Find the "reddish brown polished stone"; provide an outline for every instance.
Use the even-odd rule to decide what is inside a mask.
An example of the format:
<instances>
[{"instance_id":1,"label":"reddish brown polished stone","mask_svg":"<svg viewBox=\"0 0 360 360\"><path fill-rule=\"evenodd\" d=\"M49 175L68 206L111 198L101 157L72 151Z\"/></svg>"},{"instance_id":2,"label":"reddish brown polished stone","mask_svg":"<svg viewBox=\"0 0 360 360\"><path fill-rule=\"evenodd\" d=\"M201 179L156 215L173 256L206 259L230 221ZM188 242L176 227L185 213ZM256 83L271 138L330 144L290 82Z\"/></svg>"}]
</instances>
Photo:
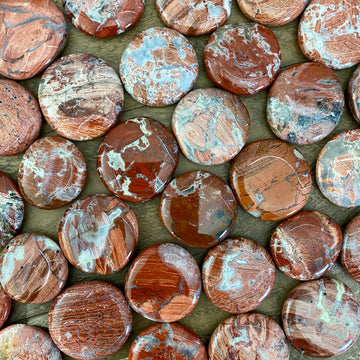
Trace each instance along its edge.
<instances>
[{"instance_id":1,"label":"reddish brown polished stone","mask_svg":"<svg viewBox=\"0 0 360 360\"><path fill-rule=\"evenodd\" d=\"M198 64L195 51L190 43L183 35L172 29L155 27L144 30L134 37L123 52L120 64L120 76L126 90L133 98L144 105L153 106L164 106L176 103L182 97L193 87L198 74Z\"/></svg>"},{"instance_id":2,"label":"reddish brown polished stone","mask_svg":"<svg viewBox=\"0 0 360 360\"><path fill-rule=\"evenodd\" d=\"M271 30L262 25L251 23L245 23L237 25L231 24L222 27L213 33L210 37L205 48L204 55L204 59L206 71L211 80L218 86L238 95L247 95L254 94L264 89L270 85L275 78L280 68L281 62L280 48L277 39Z\"/></svg>"},{"instance_id":3,"label":"reddish brown polished stone","mask_svg":"<svg viewBox=\"0 0 360 360\"><path fill-rule=\"evenodd\" d=\"M358 282L360 283L360 215L358 215L348 224L344 232L344 238L342 246L341 258L341 262L346 271Z\"/></svg>"},{"instance_id":4,"label":"reddish brown polished stone","mask_svg":"<svg viewBox=\"0 0 360 360\"><path fill-rule=\"evenodd\" d=\"M236 199L229 186L220 178L206 171L190 171L173 179L163 193L159 205L159 213L160 219L166 230L178 241L188 246L199 248L207 248L215 245L225 238L230 231L236 220L237 214L237 204Z\"/></svg>"},{"instance_id":5,"label":"reddish brown polished stone","mask_svg":"<svg viewBox=\"0 0 360 360\"><path fill-rule=\"evenodd\" d=\"M349 83L348 92L348 96L350 108L353 116L359 125L360 125L360 66L358 66L354 72Z\"/></svg>"},{"instance_id":6,"label":"reddish brown polished stone","mask_svg":"<svg viewBox=\"0 0 360 360\"><path fill-rule=\"evenodd\" d=\"M211 337L208 350L210 360L222 360L226 359L247 360L289 360L289 350L284 333L280 326L268 316L256 313L249 313L241 315L230 317L217 327Z\"/></svg>"},{"instance_id":7,"label":"reddish brown polished stone","mask_svg":"<svg viewBox=\"0 0 360 360\"><path fill-rule=\"evenodd\" d=\"M250 130L250 116L245 106L238 97L224 90L215 88L205 88L201 89L195 89L185 96L177 105L173 114L172 121L172 128L183 153L188 159L196 163L207 165L215 165L223 163L233 158L242 148L245 144Z\"/></svg>"},{"instance_id":8,"label":"reddish brown polished stone","mask_svg":"<svg viewBox=\"0 0 360 360\"><path fill-rule=\"evenodd\" d=\"M42 122L42 117L39 106L36 100L29 90L14 81L3 79L0 83L0 156L8 156L17 154L26 150L35 140L39 134ZM0 5L0 14L1 12L1 3ZM1 55L0 60L1 63Z\"/></svg>"},{"instance_id":9,"label":"reddish brown polished stone","mask_svg":"<svg viewBox=\"0 0 360 360\"><path fill-rule=\"evenodd\" d=\"M85 33L92 36L102 38L114 36L122 33L134 25L138 21L142 14L144 9L144 0L113 0L109 1L93 0L62 0L65 13L75 26L80 30Z\"/></svg>"},{"instance_id":10,"label":"reddish brown polished stone","mask_svg":"<svg viewBox=\"0 0 360 360\"><path fill-rule=\"evenodd\" d=\"M0 328L3 326L7 319L10 313L11 307L11 299L6 293L3 289L1 285L0 286ZM0 353L1 355L1 351L0 349Z\"/></svg>"},{"instance_id":11,"label":"reddish brown polished stone","mask_svg":"<svg viewBox=\"0 0 360 360\"><path fill-rule=\"evenodd\" d=\"M142 331L135 339L131 346L128 359L131 360L187 360L207 360L206 348L200 338L190 330L184 326L178 323L163 323L153 325Z\"/></svg>"},{"instance_id":12,"label":"reddish brown polished stone","mask_svg":"<svg viewBox=\"0 0 360 360\"><path fill-rule=\"evenodd\" d=\"M115 286L107 282L101 281L87 281L73 285L60 294L53 303L49 313L49 331L53 340L60 350L69 356L79 359L90 360L103 358L112 354L122 347L129 335L132 327L132 317L130 309L121 291Z\"/></svg>"},{"instance_id":13,"label":"reddish brown polished stone","mask_svg":"<svg viewBox=\"0 0 360 360\"><path fill-rule=\"evenodd\" d=\"M26 233L28 234L21 234L11 240L2 253L0 259L0 271L1 275L0 280L3 288L11 298L19 302L37 304L46 302L51 300L60 293L66 282L68 274L68 264L59 246L52 240L43 235Z\"/></svg>"},{"instance_id":14,"label":"reddish brown polished stone","mask_svg":"<svg viewBox=\"0 0 360 360\"><path fill-rule=\"evenodd\" d=\"M230 182L233 189L241 206L252 215L260 218L264 220L275 221L284 219L298 212L305 204L310 195L311 186L312 182L309 165L301 153L292 146L280 140L270 139L256 141L247 145L233 161L230 172Z\"/></svg>"},{"instance_id":15,"label":"reddish brown polished stone","mask_svg":"<svg viewBox=\"0 0 360 360\"><path fill-rule=\"evenodd\" d=\"M337 125L340 120L344 106L344 94L341 85L334 72L324 65L317 63L303 63L286 68L278 77L273 84L269 92L267 107L267 119L270 126L275 135L281 139L289 142L293 144L309 144L317 142L326 137Z\"/></svg>"},{"instance_id":16,"label":"reddish brown polished stone","mask_svg":"<svg viewBox=\"0 0 360 360\"><path fill-rule=\"evenodd\" d=\"M19 189L26 201L32 205L42 209L55 209L67 204L76 198L80 193L84 185L86 178L86 164L83 156L79 149L71 142L60 137L50 136L52 137L43 137L30 146L26 152L21 162L18 175Z\"/></svg>"},{"instance_id":17,"label":"reddish brown polished stone","mask_svg":"<svg viewBox=\"0 0 360 360\"><path fill-rule=\"evenodd\" d=\"M53 342L48 334L38 327L22 324L15 324L3 329L0 333L0 359L9 360L61 360L62 358L61 354Z\"/></svg>"},{"instance_id":18,"label":"reddish brown polished stone","mask_svg":"<svg viewBox=\"0 0 360 360\"><path fill-rule=\"evenodd\" d=\"M350 67L360 61L360 24L359 20L360 14L360 8L358 0L312 0L306 9L301 19L298 30L298 38L300 47L305 56L312 61L320 62L334 69L342 69Z\"/></svg>"},{"instance_id":19,"label":"reddish brown polished stone","mask_svg":"<svg viewBox=\"0 0 360 360\"><path fill-rule=\"evenodd\" d=\"M124 96L123 88L120 80L114 69L101 59L89 54L71 54L63 57L50 66L43 74L39 87L39 101L44 117L52 128L61 135L67 138L80 141L93 139L103 135L115 124L118 119L123 106Z\"/></svg>"},{"instance_id":20,"label":"reddish brown polished stone","mask_svg":"<svg viewBox=\"0 0 360 360\"><path fill-rule=\"evenodd\" d=\"M339 281L331 278L324 278L303 283L297 286L289 295L283 306L282 314L285 333L292 346L306 355L314 357L319 357L323 358L337 355L346 351L354 344L360 333L360 307L354 295L348 287Z\"/></svg>"},{"instance_id":21,"label":"reddish brown polished stone","mask_svg":"<svg viewBox=\"0 0 360 360\"><path fill-rule=\"evenodd\" d=\"M67 28L64 16L57 6L50 0L33 0L29 1L19 0L2 0L0 4L0 17L2 20L0 23L0 47L1 51L0 60L0 74L13 79L20 80L31 78L39 73L51 63L62 50L65 45L67 38Z\"/></svg>"},{"instance_id":22,"label":"reddish brown polished stone","mask_svg":"<svg viewBox=\"0 0 360 360\"><path fill-rule=\"evenodd\" d=\"M176 168L179 157L179 149L172 132L159 122L150 118L142 117L130 119L119 124L106 135L100 146L97 161L97 168L99 175L105 186L108 190L122 199L131 202L139 202L148 200L160 194L164 189L170 180Z\"/></svg>"},{"instance_id":23,"label":"reddish brown polished stone","mask_svg":"<svg viewBox=\"0 0 360 360\"><path fill-rule=\"evenodd\" d=\"M125 266L131 257L137 245L138 231L138 227L135 214L128 205L114 196L104 195L91 195L77 201L65 212L60 223L58 236L60 245L66 257L72 265L85 272L106 275L119 270Z\"/></svg>"},{"instance_id":24,"label":"reddish brown polished stone","mask_svg":"<svg viewBox=\"0 0 360 360\"><path fill-rule=\"evenodd\" d=\"M259 306L266 298L270 294L275 282L275 265L269 253L260 245L249 239L238 238L225 240L209 251L204 260L202 271L202 278L205 293L211 302L221 310L232 313L242 313L250 311Z\"/></svg>"},{"instance_id":25,"label":"reddish brown polished stone","mask_svg":"<svg viewBox=\"0 0 360 360\"><path fill-rule=\"evenodd\" d=\"M0 252L6 245L19 231L21 227L23 219L24 213L24 203L22 198L19 192L17 185L11 178L4 174L0 172Z\"/></svg>"},{"instance_id":26,"label":"reddish brown polished stone","mask_svg":"<svg viewBox=\"0 0 360 360\"><path fill-rule=\"evenodd\" d=\"M169 243L160 243L152 246L143 251L133 262L127 274L125 285L125 295L131 307L142 316L155 321L166 322L171 322L179 320L191 312L195 306L199 298L201 290L201 277L199 268L195 260L190 253L178 245Z\"/></svg>"},{"instance_id":27,"label":"reddish brown polished stone","mask_svg":"<svg viewBox=\"0 0 360 360\"><path fill-rule=\"evenodd\" d=\"M329 270L335 262L340 252L342 240L342 234L341 229L337 223L329 217L316 211L309 212L301 212L282 222L276 229L271 237L270 248L272 256L280 270L290 277L299 280L305 281L319 278Z\"/></svg>"}]
</instances>

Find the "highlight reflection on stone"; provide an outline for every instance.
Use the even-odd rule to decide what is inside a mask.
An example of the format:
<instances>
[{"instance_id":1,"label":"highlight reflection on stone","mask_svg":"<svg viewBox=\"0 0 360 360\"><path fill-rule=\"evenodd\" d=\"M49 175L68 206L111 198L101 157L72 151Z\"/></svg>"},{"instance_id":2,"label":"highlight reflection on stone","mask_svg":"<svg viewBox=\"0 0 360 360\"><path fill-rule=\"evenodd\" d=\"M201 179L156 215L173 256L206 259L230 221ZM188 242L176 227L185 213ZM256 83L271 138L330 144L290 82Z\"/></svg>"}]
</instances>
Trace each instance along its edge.
<instances>
[{"instance_id":1,"label":"highlight reflection on stone","mask_svg":"<svg viewBox=\"0 0 360 360\"><path fill-rule=\"evenodd\" d=\"M348 88L348 96L350 108L353 116L359 125L360 125L360 66L358 66L354 72L350 80Z\"/></svg>"}]
</instances>

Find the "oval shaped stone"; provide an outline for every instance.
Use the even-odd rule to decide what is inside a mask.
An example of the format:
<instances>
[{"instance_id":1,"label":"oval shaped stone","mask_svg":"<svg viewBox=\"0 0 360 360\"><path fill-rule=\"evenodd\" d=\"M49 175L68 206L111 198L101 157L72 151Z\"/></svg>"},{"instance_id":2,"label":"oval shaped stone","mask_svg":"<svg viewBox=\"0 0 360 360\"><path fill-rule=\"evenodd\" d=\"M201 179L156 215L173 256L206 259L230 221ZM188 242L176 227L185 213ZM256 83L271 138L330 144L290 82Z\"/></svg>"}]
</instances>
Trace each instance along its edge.
<instances>
[{"instance_id":1,"label":"oval shaped stone","mask_svg":"<svg viewBox=\"0 0 360 360\"><path fill-rule=\"evenodd\" d=\"M4 325L10 313L11 307L11 299L6 293L3 289L1 285L0 286L0 328Z\"/></svg>"},{"instance_id":2,"label":"oval shaped stone","mask_svg":"<svg viewBox=\"0 0 360 360\"><path fill-rule=\"evenodd\" d=\"M348 88L348 95L349 103L352 115L359 125L360 125L360 66L358 66L354 72L350 80Z\"/></svg>"}]
</instances>

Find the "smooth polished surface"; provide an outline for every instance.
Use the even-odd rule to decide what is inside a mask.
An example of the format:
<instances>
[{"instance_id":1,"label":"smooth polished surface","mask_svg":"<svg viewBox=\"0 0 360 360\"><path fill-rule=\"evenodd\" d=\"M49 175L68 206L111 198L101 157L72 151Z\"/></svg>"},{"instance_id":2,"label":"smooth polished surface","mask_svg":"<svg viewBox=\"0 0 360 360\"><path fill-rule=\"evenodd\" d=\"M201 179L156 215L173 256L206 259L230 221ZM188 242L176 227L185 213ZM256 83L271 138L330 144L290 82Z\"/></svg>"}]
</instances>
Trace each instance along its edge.
<instances>
[{"instance_id":1,"label":"smooth polished surface","mask_svg":"<svg viewBox=\"0 0 360 360\"><path fill-rule=\"evenodd\" d=\"M294 147L280 140L270 139L266 139L253 142L246 146L234 160L230 170L230 183L241 206L252 215L263 220L276 221L284 219L298 212L305 204L309 197L312 183L309 165L301 153Z\"/></svg>"},{"instance_id":2,"label":"smooth polished surface","mask_svg":"<svg viewBox=\"0 0 360 360\"><path fill-rule=\"evenodd\" d=\"M91 195L77 201L72 205L68 209L63 216L59 226L59 234L58 232L59 243L65 255L69 262L80 270L89 273L95 273L106 275L118 271L124 267L128 262L136 248L138 236L138 226L135 214L127 204L114 196L104 195Z\"/></svg>"},{"instance_id":3,"label":"smooth polished surface","mask_svg":"<svg viewBox=\"0 0 360 360\"><path fill-rule=\"evenodd\" d=\"M184 155L193 162L205 165L217 165L228 161L236 156L246 143L250 129L250 116L245 106L238 97L224 90L215 88L205 88L201 89L196 89L187 94L177 105L172 116L172 128L175 136Z\"/></svg>"},{"instance_id":4,"label":"smooth polished surface","mask_svg":"<svg viewBox=\"0 0 360 360\"><path fill-rule=\"evenodd\" d=\"M201 277L199 268L195 260L190 253L178 245L170 243L160 243L152 246L141 252L133 262L127 274L125 285L125 295L130 305L136 312L145 317L152 320L162 322L170 322L177 321L181 319L192 311L199 299L201 288Z\"/></svg>"},{"instance_id":5,"label":"smooth polished surface","mask_svg":"<svg viewBox=\"0 0 360 360\"><path fill-rule=\"evenodd\" d=\"M259 306L267 297L270 293L275 283L275 265L270 255L263 247L252 240L241 238L232 238L222 242L208 252L204 260L202 268L202 275L203 285L205 293L211 302L222 310L231 313L244 313L252 310Z\"/></svg>"},{"instance_id":6,"label":"smooth polished surface","mask_svg":"<svg viewBox=\"0 0 360 360\"><path fill-rule=\"evenodd\" d=\"M68 288L57 297L53 303L49 313L49 330L51 337L60 350L66 354L77 359L91 360L100 359L115 353L126 341L130 333L132 326L132 317L130 309L121 291L115 286L107 282L94 280L78 283Z\"/></svg>"},{"instance_id":7,"label":"smooth polished surface","mask_svg":"<svg viewBox=\"0 0 360 360\"><path fill-rule=\"evenodd\" d=\"M327 272L334 264L340 252L342 243L342 232L340 227L336 222L326 215L315 211L305 211L299 213L284 221L276 228L271 238L270 245L270 250L273 258L277 266L288 276L295 279L305 281L319 278Z\"/></svg>"},{"instance_id":8,"label":"smooth polished surface","mask_svg":"<svg viewBox=\"0 0 360 360\"><path fill-rule=\"evenodd\" d=\"M329 278L320 279L302 283L292 290L283 306L283 324L286 335L292 346L293 346L302 353L310 356L323 358L338 355L349 349L356 341L360 332L360 309L359 304L351 290L344 284L337 280Z\"/></svg>"},{"instance_id":9,"label":"smooth polished surface","mask_svg":"<svg viewBox=\"0 0 360 360\"><path fill-rule=\"evenodd\" d=\"M317 63L305 63L295 65L285 69L277 78L270 89L268 97L267 110L267 119L270 126L275 135L281 139L296 145L309 144L317 142L326 137L337 125L342 115L345 102L344 95L341 85L334 72L324 65Z\"/></svg>"},{"instance_id":10,"label":"smooth polished surface","mask_svg":"<svg viewBox=\"0 0 360 360\"><path fill-rule=\"evenodd\" d=\"M44 117L52 128L61 135L67 138L80 141L93 139L103 135L114 125L118 119L123 106L124 98L124 91L120 80L115 70L101 59L89 54L73 54L62 57L47 69L42 76L38 91L39 101Z\"/></svg>"},{"instance_id":11,"label":"smooth polished surface","mask_svg":"<svg viewBox=\"0 0 360 360\"><path fill-rule=\"evenodd\" d=\"M106 135L100 146L97 159L97 170L100 177L106 188L111 192L124 200L132 202L139 202L148 200L160 194L169 182L176 168L179 158L179 148L173 135L169 129L156 120L144 117L132 118L119 124Z\"/></svg>"},{"instance_id":12,"label":"smooth polished surface","mask_svg":"<svg viewBox=\"0 0 360 360\"><path fill-rule=\"evenodd\" d=\"M280 46L275 36L269 28L255 23L243 23L236 25L232 24L223 26L211 35L206 45L204 52L204 59L206 72L210 78L216 85L237 95L249 95L257 93L266 88L273 82L279 71L281 63Z\"/></svg>"},{"instance_id":13,"label":"smooth polished surface","mask_svg":"<svg viewBox=\"0 0 360 360\"><path fill-rule=\"evenodd\" d=\"M6 293L3 289L1 285L0 286L0 328L3 326L7 319L10 313L11 307L11 299Z\"/></svg>"},{"instance_id":14,"label":"smooth polished surface","mask_svg":"<svg viewBox=\"0 0 360 360\"><path fill-rule=\"evenodd\" d=\"M190 42L180 33L172 29L156 27L145 30L136 35L127 46L123 52L120 64L120 76L126 90L133 98L144 105L153 106L164 106L173 104L180 100L193 86L198 74L198 64L196 54Z\"/></svg>"},{"instance_id":15,"label":"smooth polished surface","mask_svg":"<svg viewBox=\"0 0 360 360\"><path fill-rule=\"evenodd\" d=\"M350 80L348 88L348 95L349 103L352 114L354 118L360 126L360 66L358 66L354 72Z\"/></svg>"},{"instance_id":16,"label":"smooth polished surface","mask_svg":"<svg viewBox=\"0 0 360 360\"><path fill-rule=\"evenodd\" d=\"M220 178L206 171L192 171L181 175L172 180L162 195L159 206L159 213L160 219L166 230L178 241L188 246L199 248L207 248L216 245L228 235L236 220L237 212L237 204L236 199L229 186Z\"/></svg>"}]
</instances>

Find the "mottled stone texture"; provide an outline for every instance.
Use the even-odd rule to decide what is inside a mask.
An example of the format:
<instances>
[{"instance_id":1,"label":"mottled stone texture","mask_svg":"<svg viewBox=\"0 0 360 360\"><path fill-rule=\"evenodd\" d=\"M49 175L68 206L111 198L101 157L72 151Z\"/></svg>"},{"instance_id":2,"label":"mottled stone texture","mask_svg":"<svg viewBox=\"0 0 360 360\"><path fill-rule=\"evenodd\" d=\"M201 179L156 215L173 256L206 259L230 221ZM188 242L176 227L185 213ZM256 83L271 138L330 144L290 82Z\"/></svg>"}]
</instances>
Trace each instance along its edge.
<instances>
[{"instance_id":1,"label":"mottled stone texture","mask_svg":"<svg viewBox=\"0 0 360 360\"><path fill-rule=\"evenodd\" d=\"M10 313L11 307L11 299L6 293L3 289L1 285L0 286L0 328L3 326L7 319ZM0 349L0 353L1 355L1 351Z\"/></svg>"},{"instance_id":2,"label":"mottled stone texture","mask_svg":"<svg viewBox=\"0 0 360 360\"><path fill-rule=\"evenodd\" d=\"M360 125L360 66L358 66L354 72L349 83L348 91L348 95L349 103L352 115L359 125Z\"/></svg>"}]
</instances>

